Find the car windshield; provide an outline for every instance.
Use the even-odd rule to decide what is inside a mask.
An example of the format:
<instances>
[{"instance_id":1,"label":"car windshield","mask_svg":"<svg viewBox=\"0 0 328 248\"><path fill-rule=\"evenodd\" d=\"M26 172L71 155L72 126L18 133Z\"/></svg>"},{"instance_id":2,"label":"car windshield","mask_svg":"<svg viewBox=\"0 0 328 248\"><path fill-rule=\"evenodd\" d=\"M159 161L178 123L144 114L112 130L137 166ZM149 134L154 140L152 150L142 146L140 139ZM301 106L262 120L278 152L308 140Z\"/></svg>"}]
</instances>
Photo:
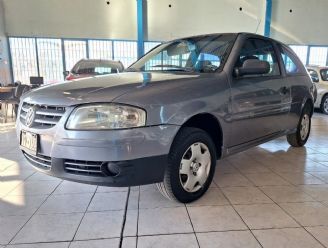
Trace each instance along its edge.
<instances>
[{"instance_id":1,"label":"car windshield","mask_svg":"<svg viewBox=\"0 0 328 248\"><path fill-rule=\"evenodd\" d=\"M163 44L150 51L150 52L128 68L127 71L175 71L198 72L214 72L221 68L235 39L236 35L228 34L224 34L220 35L215 35L196 37L177 40Z\"/></svg>"},{"instance_id":2,"label":"car windshield","mask_svg":"<svg viewBox=\"0 0 328 248\"><path fill-rule=\"evenodd\" d=\"M102 75L107 74L116 73L122 70L119 65L116 64L110 61L82 61L76 65L73 69L72 72L76 74L85 74Z\"/></svg>"},{"instance_id":3,"label":"car windshield","mask_svg":"<svg viewBox=\"0 0 328 248\"><path fill-rule=\"evenodd\" d=\"M323 81L328 81L328 69L322 69L320 72L321 76Z\"/></svg>"}]
</instances>

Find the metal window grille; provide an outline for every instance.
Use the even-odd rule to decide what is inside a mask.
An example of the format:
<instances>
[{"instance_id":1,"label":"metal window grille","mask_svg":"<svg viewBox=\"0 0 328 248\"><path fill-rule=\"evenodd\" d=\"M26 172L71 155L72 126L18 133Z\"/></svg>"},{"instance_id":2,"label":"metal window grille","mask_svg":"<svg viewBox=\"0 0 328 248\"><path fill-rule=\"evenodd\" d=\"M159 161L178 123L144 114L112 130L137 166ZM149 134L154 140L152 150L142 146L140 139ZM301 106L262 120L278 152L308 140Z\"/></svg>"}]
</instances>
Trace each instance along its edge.
<instances>
[{"instance_id":1,"label":"metal window grille","mask_svg":"<svg viewBox=\"0 0 328 248\"><path fill-rule=\"evenodd\" d=\"M310 53L309 60L309 64L314 65L325 66L327 65L327 61L328 47L310 47Z\"/></svg>"},{"instance_id":2,"label":"metal window grille","mask_svg":"<svg viewBox=\"0 0 328 248\"><path fill-rule=\"evenodd\" d=\"M87 58L87 42L84 40L64 40L65 61L65 70L71 70L76 63L80 60L84 58Z\"/></svg>"},{"instance_id":3,"label":"metal window grille","mask_svg":"<svg viewBox=\"0 0 328 248\"><path fill-rule=\"evenodd\" d=\"M38 69L36 51L36 47L35 38L9 38L12 66L13 77L14 81L20 81L25 84L30 84L30 76L38 76Z\"/></svg>"},{"instance_id":4,"label":"metal window grille","mask_svg":"<svg viewBox=\"0 0 328 248\"><path fill-rule=\"evenodd\" d=\"M160 44L162 43L160 42L144 42L144 49L145 53L149 52L149 51Z\"/></svg>"},{"instance_id":5,"label":"metal window grille","mask_svg":"<svg viewBox=\"0 0 328 248\"><path fill-rule=\"evenodd\" d=\"M62 56L61 39L45 39L37 39L38 56L40 76L44 77L44 82L45 84L58 82L63 80L63 63Z\"/></svg>"},{"instance_id":6,"label":"metal window grille","mask_svg":"<svg viewBox=\"0 0 328 248\"><path fill-rule=\"evenodd\" d=\"M102 59L113 60L113 48L112 41L106 40L88 40L89 56L90 59Z\"/></svg>"},{"instance_id":7,"label":"metal window grille","mask_svg":"<svg viewBox=\"0 0 328 248\"><path fill-rule=\"evenodd\" d=\"M122 62L125 67L127 67L137 60L137 42L133 41L113 41L114 47L114 60L118 60Z\"/></svg>"},{"instance_id":8,"label":"metal window grille","mask_svg":"<svg viewBox=\"0 0 328 248\"><path fill-rule=\"evenodd\" d=\"M308 50L308 46L296 45L290 45L290 49L291 47L292 49L297 55L299 57L303 64L306 64L307 62Z\"/></svg>"}]
</instances>

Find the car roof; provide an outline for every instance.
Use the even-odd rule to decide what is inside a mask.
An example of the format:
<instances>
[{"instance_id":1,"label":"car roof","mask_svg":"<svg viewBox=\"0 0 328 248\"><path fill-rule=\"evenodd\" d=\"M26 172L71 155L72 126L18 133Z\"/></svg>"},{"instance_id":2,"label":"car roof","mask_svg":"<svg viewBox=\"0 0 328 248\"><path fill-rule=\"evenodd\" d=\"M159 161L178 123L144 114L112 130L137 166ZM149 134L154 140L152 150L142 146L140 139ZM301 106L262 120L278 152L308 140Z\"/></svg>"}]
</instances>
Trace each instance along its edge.
<instances>
[{"instance_id":1,"label":"car roof","mask_svg":"<svg viewBox=\"0 0 328 248\"><path fill-rule=\"evenodd\" d=\"M114 64L123 64L121 63L123 62L114 60L102 59L82 59L80 60L76 63L83 62L106 62Z\"/></svg>"},{"instance_id":2,"label":"car roof","mask_svg":"<svg viewBox=\"0 0 328 248\"><path fill-rule=\"evenodd\" d=\"M255 33L245 32L237 32L235 33L211 33L198 35L182 37L174 39L173 41L178 40L185 39L198 38L210 36L225 35L235 35L237 37L239 35L251 36L256 37L263 39L267 39L275 42L283 44L283 43L274 39L261 35ZM168 42L170 42L169 40Z\"/></svg>"}]
</instances>

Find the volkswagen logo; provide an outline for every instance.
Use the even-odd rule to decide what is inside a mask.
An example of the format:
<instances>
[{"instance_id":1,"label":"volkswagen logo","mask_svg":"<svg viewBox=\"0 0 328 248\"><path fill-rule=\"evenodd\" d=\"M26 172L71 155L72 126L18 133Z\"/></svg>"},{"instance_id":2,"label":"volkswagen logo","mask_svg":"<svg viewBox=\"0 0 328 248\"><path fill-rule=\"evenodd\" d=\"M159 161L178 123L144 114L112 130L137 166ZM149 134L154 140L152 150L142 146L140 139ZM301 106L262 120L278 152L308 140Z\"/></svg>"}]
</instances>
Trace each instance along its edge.
<instances>
[{"instance_id":1,"label":"volkswagen logo","mask_svg":"<svg viewBox=\"0 0 328 248\"><path fill-rule=\"evenodd\" d=\"M31 127L33 123L35 118L36 112L34 107L30 107L27 112L26 114L25 123L26 126Z\"/></svg>"}]
</instances>

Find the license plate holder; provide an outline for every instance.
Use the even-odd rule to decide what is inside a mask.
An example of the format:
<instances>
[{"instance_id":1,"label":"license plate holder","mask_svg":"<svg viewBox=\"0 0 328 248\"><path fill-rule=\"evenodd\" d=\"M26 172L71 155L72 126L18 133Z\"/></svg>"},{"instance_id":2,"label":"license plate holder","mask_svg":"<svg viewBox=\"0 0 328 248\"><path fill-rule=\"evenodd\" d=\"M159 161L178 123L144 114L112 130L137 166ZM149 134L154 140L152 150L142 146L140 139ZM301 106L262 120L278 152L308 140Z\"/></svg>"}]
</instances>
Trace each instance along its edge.
<instances>
[{"instance_id":1,"label":"license plate holder","mask_svg":"<svg viewBox=\"0 0 328 248\"><path fill-rule=\"evenodd\" d=\"M21 131L20 140L20 144L23 149L34 155L37 155L39 145L38 144L39 142L38 135L27 131L22 130L24 131Z\"/></svg>"}]
</instances>

